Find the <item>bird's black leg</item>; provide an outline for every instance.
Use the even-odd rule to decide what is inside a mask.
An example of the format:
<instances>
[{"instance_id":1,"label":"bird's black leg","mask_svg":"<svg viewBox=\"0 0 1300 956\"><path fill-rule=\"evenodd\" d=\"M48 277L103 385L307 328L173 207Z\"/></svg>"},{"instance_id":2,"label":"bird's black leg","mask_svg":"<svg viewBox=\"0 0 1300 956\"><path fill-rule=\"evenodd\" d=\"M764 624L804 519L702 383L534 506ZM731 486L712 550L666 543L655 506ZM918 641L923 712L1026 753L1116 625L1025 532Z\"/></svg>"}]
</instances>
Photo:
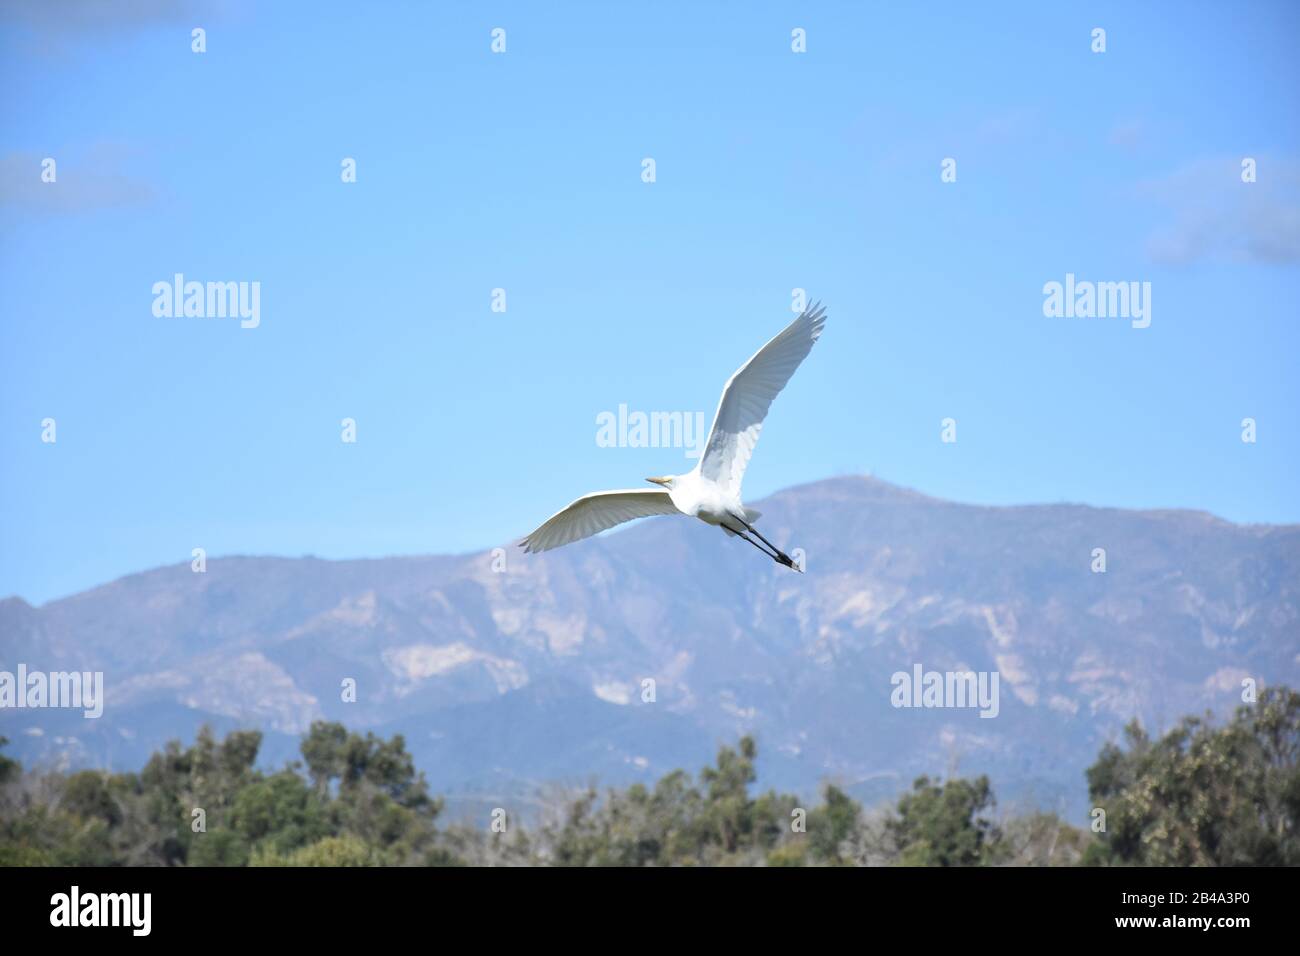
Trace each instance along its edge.
<instances>
[{"instance_id":1,"label":"bird's black leg","mask_svg":"<svg viewBox=\"0 0 1300 956\"><path fill-rule=\"evenodd\" d=\"M778 563L782 563L777 554L770 552L757 542L748 536L744 531L737 528L728 528L732 533L741 538L755 547L761 552Z\"/></svg>"},{"instance_id":2,"label":"bird's black leg","mask_svg":"<svg viewBox=\"0 0 1300 956\"><path fill-rule=\"evenodd\" d=\"M795 570L800 570L795 564L792 559L769 541L753 526L742 518L737 518L745 528L759 538L767 547L772 549L774 560L782 564Z\"/></svg>"},{"instance_id":3,"label":"bird's black leg","mask_svg":"<svg viewBox=\"0 0 1300 956\"><path fill-rule=\"evenodd\" d=\"M748 536L744 531L737 531L736 535L754 546L767 556L780 563L780 559L777 555L769 551L753 539Z\"/></svg>"}]
</instances>

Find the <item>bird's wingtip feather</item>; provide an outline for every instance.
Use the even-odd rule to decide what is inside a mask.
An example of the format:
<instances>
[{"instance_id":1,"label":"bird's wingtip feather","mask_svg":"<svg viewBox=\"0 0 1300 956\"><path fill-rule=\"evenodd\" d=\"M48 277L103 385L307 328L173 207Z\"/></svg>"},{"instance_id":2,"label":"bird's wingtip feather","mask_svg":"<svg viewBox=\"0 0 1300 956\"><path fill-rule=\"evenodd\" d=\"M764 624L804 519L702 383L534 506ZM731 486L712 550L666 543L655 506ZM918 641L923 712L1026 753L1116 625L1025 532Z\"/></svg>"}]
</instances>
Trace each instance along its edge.
<instances>
[{"instance_id":1,"label":"bird's wingtip feather","mask_svg":"<svg viewBox=\"0 0 1300 956\"><path fill-rule=\"evenodd\" d=\"M825 326L826 314L827 311L821 304L819 300L810 305L806 310L806 314L810 324L810 329L811 337L814 342L818 340Z\"/></svg>"}]
</instances>

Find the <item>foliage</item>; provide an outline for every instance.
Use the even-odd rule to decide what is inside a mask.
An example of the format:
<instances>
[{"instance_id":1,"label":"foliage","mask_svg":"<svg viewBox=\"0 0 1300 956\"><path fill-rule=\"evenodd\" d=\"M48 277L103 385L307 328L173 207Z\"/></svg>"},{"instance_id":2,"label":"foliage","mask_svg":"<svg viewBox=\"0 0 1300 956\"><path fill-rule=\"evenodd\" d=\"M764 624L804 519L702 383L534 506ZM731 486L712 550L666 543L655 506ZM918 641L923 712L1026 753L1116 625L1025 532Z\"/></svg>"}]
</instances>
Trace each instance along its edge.
<instances>
[{"instance_id":1,"label":"foliage","mask_svg":"<svg viewBox=\"0 0 1300 956\"><path fill-rule=\"evenodd\" d=\"M900 850L900 864L911 866L966 866L992 862L991 854L1000 835L996 825L984 814L993 807L994 799L988 779L985 775L972 780L951 780L940 785L923 776L914 782L912 791L901 798L898 805L898 816L887 826Z\"/></svg>"},{"instance_id":2,"label":"foliage","mask_svg":"<svg viewBox=\"0 0 1300 956\"><path fill-rule=\"evenodd\" d=\"M1165 866L1220 865L1300 865L1300 766L1300 694L1283 687L1264 689L1256 703L1240 707L1231 722L1217 728L1201 718L1189 717L1164 736L1153 741L1135 721L1126 728L1126 750L1108 743L1087 773L1091 800L1105 813L1106 830L1089 850L1086 862Z\"/></svg>"},{"instance_id":3,"label":"foliage","mask_svg":"<svg viewBox=\"0 0 1300 956\"><path fill-rule=\"evenodd\" d=\"M205 727L188 749L175 740L153 756L139 774L73 773L21 774L0 762L0 863L19 865L365 865L457 862L440 850L434 822L443 804L430 796L423 776L417 772L400 735L387 741L348 732L341 724L316 722L301 742L308 774L296 765L268 774L254 768L262 736L256 731L234 731L219 743Z\"/></svg>"},{"instance_id":4,"label":"foliage","mask_svg":"<svg viewBox=\"0 0 1300 956\"><path fill-rule=\"evenodd\" d=\"M1092 801L1106 813L1106 831L1093 835L1044 812L994 817L995 800L989 779L918 779L894 806L865 811L846 789L828 783L815 807L775 790L755 793L757 746L750 736L719 749L716 760L695 775L676 769L654 782L603 791L552 792L534 823L511 819L503 832L467 821L437 828L444 803L431 795L400 734L388 740L349 731L339 723L315 722L301 742L302 761L269 773L255 767L262 736L255 731L235 731L219 742L206 727L189 748L172 740L136 774L29 772L0 754L0 865L382 866L391 865L723 866L889 865L930 866L1115 864L1300 864L1300 769L1300 694L1272 688L1221 727L1193 717L1154 741L1135 723L1127 729L1125 749L1107 744L1087 774Z\"/></svg>"}]
</instances>

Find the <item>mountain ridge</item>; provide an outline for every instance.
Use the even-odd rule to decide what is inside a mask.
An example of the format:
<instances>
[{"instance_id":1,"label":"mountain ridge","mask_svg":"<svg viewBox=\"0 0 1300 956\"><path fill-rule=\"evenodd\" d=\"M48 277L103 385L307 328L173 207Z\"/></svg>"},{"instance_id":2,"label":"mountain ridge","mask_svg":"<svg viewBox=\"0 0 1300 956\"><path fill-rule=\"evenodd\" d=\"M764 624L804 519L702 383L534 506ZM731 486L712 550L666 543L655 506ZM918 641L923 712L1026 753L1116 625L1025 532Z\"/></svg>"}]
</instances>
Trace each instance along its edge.
<instances>
[{"instance_id":1,"label":"mountain ridge","mask_svg":"<svg viewBox=\"0 0 1300 956\"><path fill-rule=\"evenodd\" d=\"M1300 523L1236 522L1205 510L1192 508L1131 508L1070 501L1009 504L983 504L949 500L865 474L846 474L787 486L753 502L754 506L809 488L819 488L838 482L866 481L913 499L964 508L997 510L1076 509L1099 512L1135 513L1153 517L1170 516L1202 517L1208 521L1240 529L1262 529L1270 531L1300 531ZM375 556L331 558L312 554L299 555L236 553L208 557L214 561L250 560L269 561L320 561L334 564L428 559L449 560L469 558L489 553L496 547L514 546L524 535L520 535L505 543L483 548L451 552L396 553ZM0 610L7 602L16 601L29 608L40 609L61 601L89 594L102 588L155 572L189 567L189 562L180 561L170 564L156 565L123 574L109 581L34 605L22 595L16 593L0 597ZM641 521L621 526L606 533L605 537L626 532Z\"/></svg>"},{"instance_id":2,"label":"mountain ridge","mask_svg":"<svg viewBox=\"0 0 1300 956\"><path fill-rule=\"evenodd\" d=\"M1210 707L1221 716L1239 701L1241 680L1296 684L1300 665L1300 525L1238 525L1201 511L1116 509L1074 504L972 505L948 502L866 476L839 476L782 490L762 500L764 532L786 550L803 549L809 574L793 575L697 523L657 518L539 557L508 546L463 554L347 559L211 556L202 575L183 562L143 571L35 607L17 596L0 600L0 668L104 670L108 692L104 718L89 722L60 711L0 711L0 730L20 760L132 769L167 737L190 734L202 722L264 729L268 761L292 756L295 737L314 719L339 719L357 729L402 733L431 782L445 790L526 788L553 779L648 780L675 767L707 762L716 746L749 732L760 737L763 781L805 792L832 778L865 797L886 797L919 773L988 772L1011 798L1076 805L1084 792L1082 770L1131 717L1155 726ZM931 671L998 673L1002 698L998 718L984 719L966 709L902 709L891 705L891 676L918 664ZM356 680L356 703L341 700L340 683ZM1094 572L1096 548L1106 548L1106 572Z\"/></svg>"}]
</instances>

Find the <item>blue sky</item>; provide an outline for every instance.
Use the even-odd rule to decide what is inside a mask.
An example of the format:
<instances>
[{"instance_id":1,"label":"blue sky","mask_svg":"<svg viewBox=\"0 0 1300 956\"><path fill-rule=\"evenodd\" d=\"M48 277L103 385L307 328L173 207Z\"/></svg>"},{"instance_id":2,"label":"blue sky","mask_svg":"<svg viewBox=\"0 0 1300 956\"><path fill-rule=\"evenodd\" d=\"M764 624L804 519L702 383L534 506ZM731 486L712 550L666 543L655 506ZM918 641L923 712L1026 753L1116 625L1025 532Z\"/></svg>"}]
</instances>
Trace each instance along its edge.
<instances>
[{"instance_id":1,"label":"blue sky","mask_svg":"<svg viewBox=\"0 0 1300 956\"><path fill-rule=\"evenodd\" d=\"M1292 3L998 4L297 4L121 3L107 15L86 1L52 9L23 0L5 8L0 33L0 589L39 603L131 572L207 553L352 556L480 550L517 538L578 494L691 467L682 450L598 447L595 416L617 409L712 412L727 375L788 320L796 286L829 305L827 333L774 407L746 480L747 499L839 473L864 472L944 498L988 504L1077 501L1103 506L1201 508L1237 522L1298 522L1300 252L1300 7ZM1043 317L1043 285L1066 277L1152 283L1151 323ZM154 316L152 286L180 271L189 279L261 283L261 323ZM1257 159L1258 182L1240 182L1241 158ZM57 159L57 183L40 182L42 158ZM193 26L207 29L207 53L191 52ZM357 160L357 183L340 182L343 157ZM1257 419L1258 441L1241 442L1242 418ZM939 441L944 417L957 420L957 442ZM1106 53L1090 51L1092 28L1106 28ZM793 28L807 30L807 53L790 51ZM506 289L507 312L491 312L491 289ZM492 28L506 29L506 53L491 53ZM944 158L957 160L957 182L939 181ZM57 443L40 441L45 417L57 421ZM357 420L357 442L339 439L345 417ZM656 160L656 182L642 182L642 158Z\"/></svg>"}]
</instances>

